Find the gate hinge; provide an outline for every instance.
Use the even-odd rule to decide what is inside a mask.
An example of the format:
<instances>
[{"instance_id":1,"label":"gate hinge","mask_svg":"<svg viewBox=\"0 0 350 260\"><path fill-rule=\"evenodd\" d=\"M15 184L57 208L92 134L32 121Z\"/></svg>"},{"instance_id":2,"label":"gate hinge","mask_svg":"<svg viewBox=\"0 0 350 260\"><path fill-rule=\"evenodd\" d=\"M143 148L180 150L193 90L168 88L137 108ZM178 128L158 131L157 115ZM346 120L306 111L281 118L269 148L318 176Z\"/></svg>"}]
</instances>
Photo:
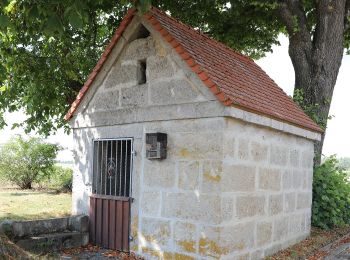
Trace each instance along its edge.
<instances>
[{"instance_id":1,"label":"gate hinge","mask_svg":"<svg viewBox=\"0 0 350 260\"><path fill-rule=\"evenodd\" d=\"M134 149L131 153L135 156L137 156L137 153Z\"/></svg>"},{"instance_id":2,"label":"gate hinge","mask_svg":"<svg viewBox=\"0 0 350 260\"><path fill-rule=\"evenodd\" d=\"M134 240L133 236L129 236L129 240L131 241L135 241Z\"/></svg>"},{"instance_id":3,"label":"gate hinge","mask_svg":"<svg viewBox=\"0 0 350 260\"><path fill-rule=\"evenodd\" d=\"M135 200L136 199L131 197L130 200L132 204Z\"/></svg>"}]
</instances>

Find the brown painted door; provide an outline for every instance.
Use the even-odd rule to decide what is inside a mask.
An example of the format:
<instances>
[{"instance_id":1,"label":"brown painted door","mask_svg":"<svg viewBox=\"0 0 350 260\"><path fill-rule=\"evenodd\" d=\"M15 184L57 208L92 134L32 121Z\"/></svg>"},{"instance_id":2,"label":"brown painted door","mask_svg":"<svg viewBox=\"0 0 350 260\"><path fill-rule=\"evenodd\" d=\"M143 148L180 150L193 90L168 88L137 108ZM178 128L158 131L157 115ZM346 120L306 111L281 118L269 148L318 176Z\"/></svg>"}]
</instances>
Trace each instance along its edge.
<instances>
[{"instance_id":1,"label":"brown painted door","mask_svg":"<svg viewBox=\"0 0 350 260\"><path fill-rule=\"evenodd\" d=\"M129 251L130 209L130 198L119 197L98 195L92 195L90 198L90 241L95 244L105 248L127 252Z\"/></svg>"},{"instance_id":2,"label":"brown painted door","mask_svg":"<svg viewBox=\"0 0 350 260\"><path fill-rule=\"evenodd\" d=\"M108 249L117 250L127 252L129 251L130 230L130 213L131 195L132 153L132 138L118 139L98 140L94 141L93 183L92 187L93 191L90 197L90 241L95 244Z\"/></svg>"}]
</instances>

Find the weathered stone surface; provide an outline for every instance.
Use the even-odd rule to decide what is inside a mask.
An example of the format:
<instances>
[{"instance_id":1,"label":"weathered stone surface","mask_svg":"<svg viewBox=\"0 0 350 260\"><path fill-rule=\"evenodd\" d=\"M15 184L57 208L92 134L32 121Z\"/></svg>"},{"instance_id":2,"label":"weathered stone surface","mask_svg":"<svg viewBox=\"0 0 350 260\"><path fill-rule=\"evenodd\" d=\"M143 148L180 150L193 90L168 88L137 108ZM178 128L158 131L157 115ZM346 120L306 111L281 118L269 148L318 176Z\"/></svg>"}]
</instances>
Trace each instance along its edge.
<instances>
[{"instance_id":1,"label":"weathered stone surface","mask_svg":"<svg viewBox=\"0 0 350 260\"><path fill-rule=\"evenodd\" d=\"M289 224L289 230L290 234L300 234L302 231L302 224L304 221L304 215L302 214L292 214L294 215L290 215Z\"/></svg>"},{"instance_id":2,"label":"weathered stone surface","mask_svg":"<svg viewBox=\"0 0 350 260\"><path fill-rule=\"evenodd\" d=\"M140 60L144 60L151 56L155 55L155 45L154 41L152 37L147 37L149 38L143 38L137 39L129 43L123 55L122 56L122 60L126 61L127 60L133 60L131 61Z\"/></svg>"},{"instance_id":3,"label":"weathered stone surface","mask_svg":"<svg viewBox=\"0 0 350 260\"><path fill-rule=\"evenodd\" d=\"M7 220L5 220L0 222L0 233L7 235L9 237L13 237L13 233L12 229L13 221Z\"/></svg>"},{"instance_id":4,"label":"weathered stone surface","mask_svg":"<svg viewBox=\"0 0 350 260\"><path fill-rule=\"evenodd\" d=\"M143 214L147 216L151 216L155 217L159 215L160 213L161 196L161 192L156 192L150 191L152 192L144 192L142 197L141 208L142 214Z\"/></svg>"},{"instance_id":5,"label":"weathered stone surface","mask_svg":"<svg viewBox=\"0 0 350 260\"><path fill-rule=\"evenodd\" d=\"M280 170L271 168L260 168L259 171L259 189L265 190L269 190L278 191L281 189L281 174Z\"/></svg>"},{"instance_id":6,"label":"weathered stone surface","mask_svg":"<svg viewBox=\"0 0 350 260\"><path fill-rule=\"evenodd\" d=\"M254 243L254 223L252 222L248 222L243 224L238 224L231 226L225 226L221 227L221 229L220 242L223 247L228 249L228 253L231 253L246 249L252 247Z\"/></svg>"},{"instance_id":7,"label":"weathered stone surface","mask_svg":"<svg viewBox=\"0 0 350 260\"><path fill-rule=\"evenodd\" d=\"M306 170L304 174L305 174L305 181L303 187L306 190L312 190L313 180L313 169L309 169L311 170Z\"/></svg>"},{"instance_id":8,"label":"weathered stone surface","mask_svg":"<svg viewBox=\"0 0 350 260\"><path fill-rule=\"evenodd\" d=\"M72 216L68 218L68 229L72 231L83 232L88 232L89 230L89 217L86 215L79 215L75 216Z\"/></svg>"},{"instance_id":9,"label":"weathered stone surface","mask_svg":"<svg viewBox=\"0 0 350 260\"><path fill-rule=\"evenodd\" d=\"M144 171L144 183L146 186L153 187L158 187L167 188L175 186L175 164L171 162L167 161L145 160Z\"/></svg>"},{"instance_id":10,"label":"weathered stone surface","mask_svg":"<svg viewBox=\"0 0 350 260\"><path fill-rule=\"evenodd\" d=\"M207 183L207 186L204 186L205 190L211 190L215 189L215 187L223 192L251 191L255 190L255 175L256 169L254 166L250 166L237 164L238 165L223 165L223 172L222 177L219 184L211 183Z\"/></svg>"},{"instance_id":11,"label":"weathered stone surface","mask_svg":"<svg viewBox=\"0 0 350 260\"><path fill-rule=\"evenodd\" d=\"M70 248L82 246L87 245L89 241L89 235L87 232L83 233L75 232L64 232L62 233L57 233L40 235L33 237L28 238L19 240L16 244L20 247L30 252L35 253L44 253L56 251L66 248Z\"/></svg>"},{"instance_id":12,"label":"weathered stone surface","mask_svg":"<svg viewBox=\"0 0 350 260\"><path fill-rule=\"evenodd\" d=\"M247 196L241 196L237 197L236 202L236 209L237 217L240 218L256 216L261 216L265 214L265 197L263 196L253 196L249 195Z\"/></svg>"},{"instance_id":13,"label":"weathered stone surface","mask_svg":"<svg viewBox=\"0 0 350 260\"><path fill-rule=\"evenodd\" d=\"M292 193L286 193L284 196L284 211L287 213L293 212L295 210L296 204L296 196L294 192L290 192Z\"/></svg>"},{"instance_id":14,"label":"weathered stone surface","mask_svg":"<svg viewBox=\"0 0 350 260\"><path fill-rule=\"evenodd\" d=\"M260 222L258 223L257 224L257 243L258 247L265 245L271 242L272 236L272 223L270 222Z\"/></svg>"},{"instance_id":15,"label":"weathered stone surface","mask_svg":"<svg viewBox=\"0 0 350 260\"><path fill-rule=\"evenodd\" d=\"M283 216L285 217L282 217L275 219L274 223L273 234L273 241L281 241L287 237L289 228L289 223L288 221L289 217L287 216Z\"/></svg>"},{"instance_id":16,"label":"weathered stone surface","mask_svg":"<svg viewBox=\"0 0 350 260\"><path fill-rule=\"evenodd\" d=\"M121 106L143 106L147 105L148 99L148 90L147 85L143 84L139 85L137 85L132 87L122 88L121 91Z\"/></svg>"},{"instance_id":17,"label":"weathered stone surface","mask_svg":"<svg viewBox=\"0 0 350 260\"><path fill-rule=\"evenodd\" d=\"M103 86L107 89L117 88L116 87L121 84L125 84L127 86L129 86L138 85L142 78L143 77L142 70L140 63L136 62L132 62L134 63L120 64L116 64L111 70L107 76ZM115 89L112 90L115 91Z\"/></svg>"},{"instance_id":18,"label":"weathered stone surface","mask_svg":"<svg viewBox=\"0 0 350 260\"><path fill-rule=\"evenodd\" d=\"M310 151L304 151L302 154L302 167L307 168L312 168L313 164L314 154L312 150L312 152Z\"/></svg>"},{"instance_id":19,"label":"weathered stone surface","mask_svg":"<svg viewBox=\"0 0 350 260\"><path fill-rule=\"evenodd\" d=\"M278 146L271 146L270 153L270 162L273 164L282 166L286 165L287 161L287 155L288 153L287 148Z\"/></svg>"},{"instance_id":20,"label":"weathered stone surface","mask_svg":"<svg viewBox=\"0 0 350 260\"><path fill-rule=\"evenodd\" d=\"M227 260L229 259L232 260L230 259L235 260L250 260L250 254L248 253L245 253L237 255L233 256L230 256L226 258L222 258L224 259L228 259Z\"/></svg>"},{"instance_id":21,"label":"weathered stone surface","mask_svg":"<svg viewBox=\"0 0 350 260\"><path fill-rule=\"evenodd\" d=\"M293 170L293 188L296 189L300 189L302 187L303 181L303 180L305 177L303 173L303 171L299 170Z\"/></svg>"},{"instance_id":22,"label":"weathered stone surface","mask_svg":"<svg viewBox=\"0 0 350 260\"><path fill-rule=\"evenodd\" d=\"M185 161L180 161L178 166L179 180L178 186L180 189L187 190L195 190L199 188L200 181L199 178L199 162L197 161L189 161L191 162Z\"/></svg>"},{"instance_id":23,"label":"weathered stone surface","mask_svg":"<svg viewBox=\"0 0 350 260\"><path fill-rule=\"evenodd\" d=\"M254 224L249 222L244 224L238 224L233 226L213 227L209 226L205 226L200 230L199 251L200 255L208 257L219 258L229 254L249 248L254 244Z\"/></svg>"},{"instance_id":24,"label":"weathered stone surface","mask_svg":"<svg viewBox=\"0 0 350 260\"><path fill-rule=\"evenodd\" d=\"M213 161L203 161L202 172L202 190L205 192L215 191L220 190L224 180L223 179L223 172L222 161L220 160L217 160Z\"/></svg>"},{"instance_id":25,"label":"weathered stone surface","mask_svg":"<svg viewBox=\"0 0 350 260\"><path fill-rule=\"evenodd\" d=\"M141 222L142 224L142 229L141 231L144 238L147 242L157 244L163 246L169 246L171 242L171 226L170 222L171 221L154 218L142 218Z\"/></svg>"},{"instance_id":26,"label":"weathered stone surface","mask_svg":"<svg viewBox=\"0 0 350 260\"><path fill-rule=\"evenodd\" d=\"M197 89L193 86L191 82L181 79L174 79L172 80L167 80L149 83L150 89L150 99L153 104L163 104L161 105L170 104L175 104L191 102L200 96L200 94Z\"/></svg>"},{"instance_id":27,"label":"weathered stone surface","mask_svg":"<svg viewBox=\"0 0 350 260\"><path fill-rule=\"evenodd\" d=\"M280 194L276 195L270 195L269 198L269 215L276 215L282 212L283 210L283 194Z\"/></svg>"},{"instance_id":28,"label":"weathered stone surface","mask_svg":"<svg viewBox=\"0 0 350 260\"><path fill-rule=\"evenodd\" d=\"M222 153L223 149L223 137L222 133L206 132L198 132L196 133L176 133L169 135L168 142L168 151L170 156L174 156L183 160L190 160L207 159L209 158L213 160L222 159L223 155Z\"/></svg>"},{"instance_id":29,"label":"weathered stone surface","mask_svg":"<svg viewBox=\"0 0 350 260\"><path fill-rule=\"evenodd\" d=\"M220 201L220 197L216 195L211 195L191 193L183 193L170 192L163 194L162 212L162 216L168 218L173 218L187 220L191 220L211 224L215 224L220 223L221 219L221 203L217 203Z\"/></svg>"},{"instance_id":30,"label":"weathered stone surface","mask_svg":"<svg viewBox=\"0 0 350 260\"><path fill-rule=\"evenodd\" d=\"M249 140L247 139L239 139L238 144L238 158L241 160L249 160Z\"/></svg>"},{"instance_id":31,"label":"weathered stone surface","mask_svg":"<svg viewBox=\"0 0 350 260\"><path fill-rule=\"evenodd\" d=\"M292 188L293 188L293 170L288 169L283 172L283 173L282 179L283 187L284 190L288 190Z\"/></svg>"},{"instance_id":32,"label":"weathered stone surface","mask_svg":"<svg viewBox=\"0 0 350 260\"><path fill-rule=\"evenodd\" d=\"M233 219L234 215L234 198L230 197L222 197L221 203L222 207L222 221L230 221Z\"/></svg>"},{"instance_id":33,"label":"weathered stone surface","mask_svg":"<svg viewBox=\"0 0 350 260\"><path fill-rule=\"evenodd\" d=\"M17 237L25 237L48 233L62 232L68 229L68 218L56 218L54 219L37 220L29 221L14 221L12 224L12 231L14 236Z\"/></svg>"},{"instance_id":34,"label":"weathered stone surface","mask_svg":"<svg viewBox=\"0 0 350 260\"><path fill-rule=\"evenodd\" d=\"M196 225L190 223L182 222L176 222L174 226L174 242L176 246L177 250L178 248L181 252L196 253L197 249L197 229Z\"/></svg>"},{"instance_id":35,"label":"weathered stone surface","mask_svg":"<svg viewBox=\"0 0 350 260\"><path fill-rule=\"evenodd\" d=\"M172 63L170 59L166 56L152 56L147 59L147 79L150 80L156 80L160 78L168 78L174 75L175 71Z\"/></svg>"},{"instance_id":36,"label":"weathered stone surface","mask_svg":"<svg viewBox=\"0 0 350 260\"><path fill-rule=\"evenodd\" d=\"M225 158L233 158L235 157L235 153L236 149L235 148L235 144L236 142L234 137L230 135L225 132L224 135L223 152Z\"/></svg>"},{"instance_id":37,"label":"weathered stone surface","mask_svg":"<svg viewBox=\"0 0 350 260\"><path fill-rule=\"evenodd\" d=\"M267 160L268 152L268 147L266 144L262 144L257 142L252 142L250 148L251 158L255 161L262 162Z\"/></svg>"},{"instance_id":38,"label":"weathered stone surface","mask_svg":"<svg viewBox=\"0 0 350 260\"><path fill-rule=\"evenodd\" d=\"M298 193L297 196L297 209L303 209L310 208L311 206L312 201L312 197L311 192L304 192L302 193Z\"/></svg>"},{"instance_id":39,"label":"weathered stone surface","mask_svg":"<svg viewBox=\"0 0 350 260\"><path fill-rule=\"evenodd\" d=\"M299 167L300 161L300 155L299 151L300 150L294 149L290 151L289 156L289 165L290 165L294 167Z\"/></svg>"},{"instance_id":40,"label":"weathered stone surface","mask_svg":"<svg viewBox=\"0 0 350 260\"><path fill-rule=\"evenodd\" d=\"M119 108L119 91L117 90L113 91L109 91L97 92L93 99L91 107L95 110L100 111L115 110Z\"/></svg>"}]
</instances>

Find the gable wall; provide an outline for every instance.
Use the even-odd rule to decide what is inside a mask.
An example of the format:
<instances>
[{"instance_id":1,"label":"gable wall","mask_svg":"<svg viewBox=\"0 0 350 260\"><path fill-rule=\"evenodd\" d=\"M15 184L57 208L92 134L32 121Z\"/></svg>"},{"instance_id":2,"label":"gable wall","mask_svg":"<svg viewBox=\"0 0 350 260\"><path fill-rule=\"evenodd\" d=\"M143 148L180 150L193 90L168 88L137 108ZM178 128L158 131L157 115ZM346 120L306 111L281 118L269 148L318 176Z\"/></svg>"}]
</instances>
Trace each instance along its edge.
<instances>
[{"instance_id":1,"label":"gable wall","mask_svg":"<svg viewBox=\"0 0 350 260\"><path fill-rule=\"evenodd\" d=\"M73 128L111 125L129 123L160 120L206 117L221 113L224 107L194 73L188 67L175 52L156 35L152 35L147 38L133 40L121 47L117 46L111 56L116 60L105 68L105 72L98 74L100 78L89 91L71 122ZM140 61L146 62L146 83L142 84L139 83L141 77L140 68Z\"/></svg>"}]
</instances>

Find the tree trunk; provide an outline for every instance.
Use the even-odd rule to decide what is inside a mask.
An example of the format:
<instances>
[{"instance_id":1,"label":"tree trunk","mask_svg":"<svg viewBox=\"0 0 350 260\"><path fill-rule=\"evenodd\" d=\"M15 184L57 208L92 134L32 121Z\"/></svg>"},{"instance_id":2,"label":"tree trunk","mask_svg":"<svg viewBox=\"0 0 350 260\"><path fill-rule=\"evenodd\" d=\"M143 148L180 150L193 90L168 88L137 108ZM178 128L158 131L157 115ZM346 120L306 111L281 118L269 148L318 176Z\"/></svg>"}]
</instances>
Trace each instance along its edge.
<instances>
[{"instance_id":1,"label":"tree trunk","mask_svg":"<svg viewBox=\"0 0 350 260\"><path fill-rule=\"evenodd\" d=\"M343 58L345 21L344 20L346 0L339 0L335 1L323 0L318 1L317 12L317 22L314 31L308 28L306 15L299 0L286 0L281 3L279 11L279 16L286 26L289 36L289 54L292 61L295 72L295 83L294 96L302 94L302 99L299 103L306 113L320 125L325 130L326 130L333 93L342 59ZM319 165L321 161L322 149L326 131L322 134L321 141L315 142L315 153L314 166Z\"/></svg>"},{"instance_id":2,"label":"tree trunk","mask_svg":"<svg viewBox=\"0 0 350 260\"><path fill-rule=\"evenodd\" d=\"M21 183L23 184L19 185L22 190L28 189L32 189L32 182L24 182L26 183Z\"/></svg>"}]
</instances>

